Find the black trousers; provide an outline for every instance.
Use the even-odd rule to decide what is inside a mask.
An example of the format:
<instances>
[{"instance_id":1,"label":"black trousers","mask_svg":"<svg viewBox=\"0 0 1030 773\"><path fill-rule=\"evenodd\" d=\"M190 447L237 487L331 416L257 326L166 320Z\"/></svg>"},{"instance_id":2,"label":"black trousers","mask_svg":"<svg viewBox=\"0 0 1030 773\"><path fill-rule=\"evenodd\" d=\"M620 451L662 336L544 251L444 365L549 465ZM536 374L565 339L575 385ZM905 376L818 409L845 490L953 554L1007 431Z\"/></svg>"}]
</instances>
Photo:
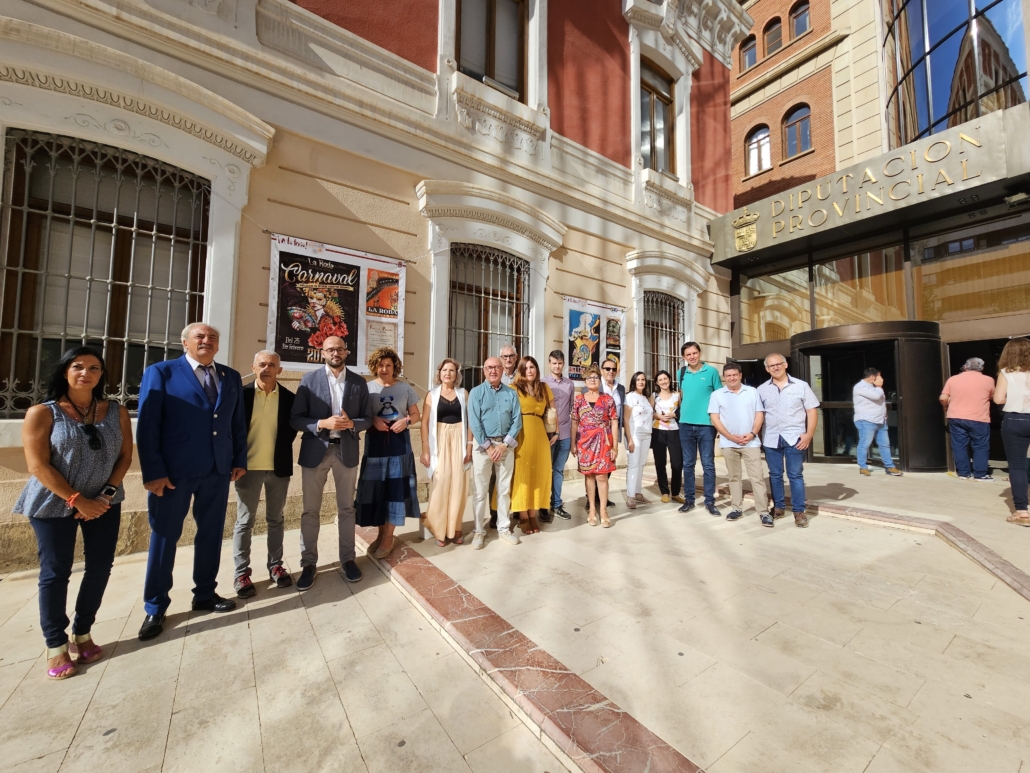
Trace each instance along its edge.
<instances>
[{"instance_id":1,"label":"black trousers","mask_svg":"<svg viewBox=\"0 0 1030 773\"><path fill-rule=\"evenodd\" d=\"M683 464L682 459L682 450L678 430L669 430L653 429L651 448L653 452L656 469L656 476L661 494L675 497L681 493ZM671 460L672 470L672 485L670 489L666 468L667 458Z\"/></svg>"}]
</instances>

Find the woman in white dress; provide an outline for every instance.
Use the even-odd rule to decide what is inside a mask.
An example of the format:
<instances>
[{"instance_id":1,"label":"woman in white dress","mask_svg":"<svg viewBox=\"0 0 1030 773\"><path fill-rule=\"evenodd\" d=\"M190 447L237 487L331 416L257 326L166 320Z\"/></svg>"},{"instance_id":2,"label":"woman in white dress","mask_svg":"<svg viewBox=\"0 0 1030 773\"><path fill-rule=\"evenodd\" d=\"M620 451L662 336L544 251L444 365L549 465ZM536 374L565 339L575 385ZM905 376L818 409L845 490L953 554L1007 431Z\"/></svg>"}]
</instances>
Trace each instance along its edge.
<instances>
[{"instance_id":1,"label":"woman in white dress","mask_svg":"<svg viewBox=\"0 0 1030 773\"><path fill-rule=\"evenodd\" d=\"M654 405L647 393L647 378L643 372L637 372L631 377L624 407L624 425L627 430L627 447L629 454L627 472L627 505L629 509L636 509L637 503L650 504L650 500L642 495L642 479L643 469L647 461L650 447L654 417Z\"/></svg>"}]
</instances>

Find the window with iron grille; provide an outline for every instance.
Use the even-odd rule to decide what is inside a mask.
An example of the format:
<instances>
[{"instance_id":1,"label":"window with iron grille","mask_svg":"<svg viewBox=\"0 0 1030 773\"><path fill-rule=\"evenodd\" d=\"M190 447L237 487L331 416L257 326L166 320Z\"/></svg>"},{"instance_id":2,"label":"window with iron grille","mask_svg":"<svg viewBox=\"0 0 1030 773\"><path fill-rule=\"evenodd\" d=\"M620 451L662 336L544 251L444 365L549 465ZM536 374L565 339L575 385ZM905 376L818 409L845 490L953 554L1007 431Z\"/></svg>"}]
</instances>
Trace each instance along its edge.
<instances>
[{"instance_id":1,"label":"window with iron grille","mask_svg":"<svg viewBox=\"0 0 1030 773\"><path fill-rule=\"evenodd\" d=\"M182 354L180 334L187 323L199 320L202 315L210 186L209 181L141 154L70 137L12 129L6 132L2 199L0 208L0 417L17 417L44 395L48 374L66 349L87 343L103 350L108 371L106 387L109 396L135 410L143 368L147 365Z\"/></svg>"},{"instance_id":2,"label":"window with iron grille","mask_svg":"<svg viewBox=\"0 0 1030 773\"><path fill-rule=\"evenodd\" d=\"M487 357L497 356L502 345L512 344L521 356L528 350L530 266L528 262L516 256L494 248L473 244L451 244L448 355L462 364L464 388L470 389L483 381L482 365Z\"/></svg>"},{"instance_id":3,"label":"window with iron grille","mask_svg":"<svg viewBox=\"0 0 1030 773\"><path fill-rule=\"evenodd\" d=\"M679 350L684 341L683 335L685 307L683 301L665 293L654 291L644 291L644 371L649 380L649 389L654 389L654 376L661 370L666 370L671 374L674 391L676 387L676 373L681 360Z\"/></svg>"}]
</instances>

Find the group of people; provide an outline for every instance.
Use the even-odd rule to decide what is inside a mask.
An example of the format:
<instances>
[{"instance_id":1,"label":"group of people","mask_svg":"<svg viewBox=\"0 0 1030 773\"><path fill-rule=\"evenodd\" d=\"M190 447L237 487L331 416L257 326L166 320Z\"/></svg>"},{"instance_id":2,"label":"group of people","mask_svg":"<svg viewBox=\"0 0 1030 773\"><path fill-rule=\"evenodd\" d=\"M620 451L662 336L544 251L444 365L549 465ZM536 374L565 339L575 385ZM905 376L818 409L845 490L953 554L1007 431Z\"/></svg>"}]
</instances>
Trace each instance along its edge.
<instances>
[{"instance_id":1,"label":"group of people","mask_svg":"<svg viewBox=\"0 0 1030 773\"><path fill-rule=\"evenodd\" d=\"M434 384L422 400L402 377L403 363L394 349L378 348L367 358L372 381L347 368L348 344L333 334L321 341L323 366L304 375L295 394L278 381L283 369L275 351L258 351L252 364L253 382L244 386L240 373L217 362L219 331L197 322L182 331L183 357L147 366L141 383L136 438L151 531L143 595L146 615L138 635L144 642L161 635L170 603L176 548L189 512L195 521L192 610L230 612L237 603L215 592L230 485L234 483L238 513L233 531L234 593L243 599L257 594L251 563L251 536L263 491L267 529L266 568L270 584L288 588L295 580L284 566L284 508L294 467L293 446L299 432L302 491L299 591L311 588L317 576L320 517L327 477L334 476L340 570L348 583L363 579L355 560L355 526L378 527L367 553L385 559L395 547L395 528L418 517L440 545L465 543L462 531L471 478L474 519L473 548L484 548L489 528L497 528L498 541L518 546L514 513L523 536L540 532L540 523L572 518L563 501L565 470L570 453L585 481L588 524L611 527L609 479L623 442L628 453L626 503L629 509L650 503L641 490L643 470L652 449L662 502L679 501L681 513L695 509L694 469L700 456L705 510L721 517L716 505L715 442L718 437L730 481L730 521L743 517L742 471L746 468L761 524L770 528L786 514L786 476L795 526L808 527L803 462L817 427L819 401L807 383L788 374L786 357L773 353L764 360L770 379L757 388L743 384L740 364L728 362L719 370L702 360L700 344L684 343L678 373L632 374L628 389L618 382L618 363L612 359L583 368L581 389L566 375L563 351L551 351L545 375L536 360L508 346L482 364L483 382L466 393L460 363L447 357L437 368ZM50 679L65 679L104 654L90 633L110 575L118 538L124 479L134 454L127 408L105 398L106 368L101 352L83 345L66 352L53 370L44 401L26 412L22 440L31 477L12 510L27 516L36 534L40 564L39 601ZM959 477L986 477L984 395L1005 407L1004 435L1016 512L1009 521L1028 527L1026 456L1030 438L1030 341L1016 338L1004 350L996 386L975 359L943 389ZM854 390L860 473L869 476L867 453L875 437L888 475L900 475L890 456L882 375L871 367ZM86 563L69 638L65 603L79 529ZM429 506L420 514L410 428L421 423L421 461L430 478ZM766 491L763 452L771 491Z\"/></svg>"}]
</instances>

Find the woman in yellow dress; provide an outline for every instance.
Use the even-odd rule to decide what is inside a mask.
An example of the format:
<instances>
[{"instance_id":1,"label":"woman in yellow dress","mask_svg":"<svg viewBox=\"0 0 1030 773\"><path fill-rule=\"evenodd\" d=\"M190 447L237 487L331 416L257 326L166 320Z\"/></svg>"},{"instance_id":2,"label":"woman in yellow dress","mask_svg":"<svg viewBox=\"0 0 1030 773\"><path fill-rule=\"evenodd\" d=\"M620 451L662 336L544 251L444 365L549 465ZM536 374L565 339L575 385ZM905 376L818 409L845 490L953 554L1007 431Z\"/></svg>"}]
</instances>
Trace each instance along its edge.
<instances>
[{"instance_id":1,"label":"woman in yellow dress","mask_svg":"<svg viewBox=\"0 0 1030 773\"><path fill-rule=\"evenodd\" d=\"M516 377L512 384L519 396L523 422L523 428L517 439L518 444L515 450L514 470L511 487L511 512L519 512L520 527L525 535L540 532L537 520L538 509L549 507L552 476L551 446L558 438L557 433L549 438L545 428L543 419L546 409L553 404L553 396L549 387L540 380L540 371L537 361L532 357L522 357L518 365Z\"/></svg>"}]
</instances>

